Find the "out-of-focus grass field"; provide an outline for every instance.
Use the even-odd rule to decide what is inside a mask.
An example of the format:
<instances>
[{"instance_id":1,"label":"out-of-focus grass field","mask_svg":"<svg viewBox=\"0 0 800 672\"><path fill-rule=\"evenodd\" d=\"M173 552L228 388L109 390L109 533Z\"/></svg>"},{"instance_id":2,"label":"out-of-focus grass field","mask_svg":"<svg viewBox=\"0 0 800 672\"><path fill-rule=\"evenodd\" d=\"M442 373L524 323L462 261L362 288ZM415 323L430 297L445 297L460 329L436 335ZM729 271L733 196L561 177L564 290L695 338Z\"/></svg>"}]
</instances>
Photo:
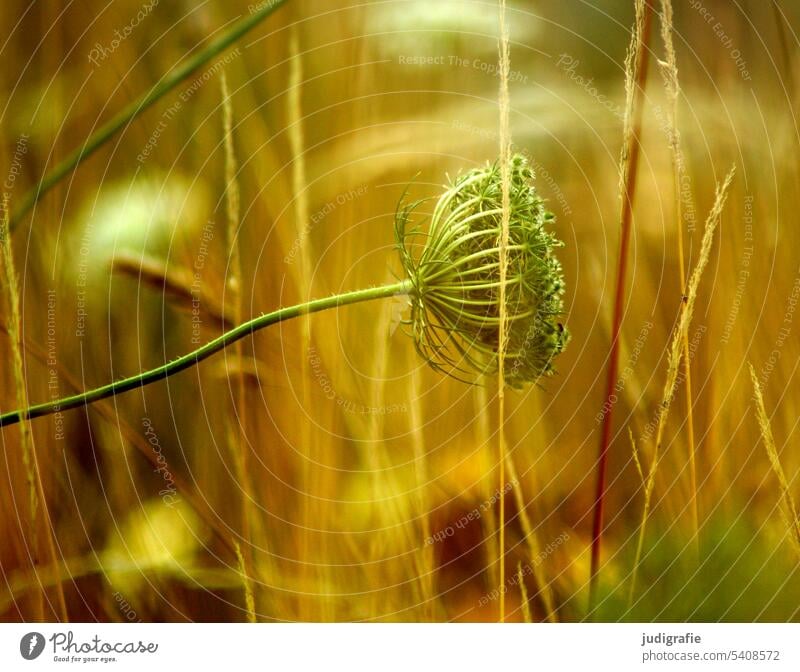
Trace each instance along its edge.
<instances>
[{"instance_id":1,"label":"out-of-focus grass field","mask_svg":"<svg viewBox=\"0 0 800 672\"><path fill-rule=\"evenodd\" d=\"M567 283L565 322L573 335L554 378L506 396L506 435L513 468L506 498L506 617L561 620L796 620L800 603L799 556L779 507L783 493L761 440L747 364L756 368L788 488L799 497L797 444L800 271L797 5L793 3L675 0L675 44L682 92L678 116L695 221L683 220L687 269L693 269L716 184L734 163L737 169L689 330L699 530L694 544L685 380L670 409L635 594L628 598L645 492L632 456L631 433L646 471L655 447L647 428L657 414L666 375L666 350L680 310L676 202L664 119L667 102L656 59L664 54L655 15L629 262L598 607L588 614L589 547L619 234L619 176L625 55L633 19L632 0L511 2L511 129L514 145L533 157L539 190L556 216ZM433 372L419 358L403 324L405 302L385 299L278 325L165 382L30 424L45 498L33 513L19 426L3 428L0 497L0 612L4 621L63 618L59 586L71 621L247 620L249 596L258 620L498 620L498 386L471 387ZM437 195L448 175L497 159L498 149L497 7L492 2L290 2L132 122L48 194L13 233L24 343L24 380L30 402L47 401L164 363L214 337L229 325L286 304L390 281L401 271L394 245L393 215L405 188L413 199ZM3 7L0 133L0 175L12 210L45 172L199 46L252 9L244 1L228 2L94 3L5 0ZM222 72L227 80L241 207L235 240L229 234ZM18 407L9 338L0 332L0 409ZM5 326L10 312L7 286L0 301Z\"/></svg>"}]
</instances>

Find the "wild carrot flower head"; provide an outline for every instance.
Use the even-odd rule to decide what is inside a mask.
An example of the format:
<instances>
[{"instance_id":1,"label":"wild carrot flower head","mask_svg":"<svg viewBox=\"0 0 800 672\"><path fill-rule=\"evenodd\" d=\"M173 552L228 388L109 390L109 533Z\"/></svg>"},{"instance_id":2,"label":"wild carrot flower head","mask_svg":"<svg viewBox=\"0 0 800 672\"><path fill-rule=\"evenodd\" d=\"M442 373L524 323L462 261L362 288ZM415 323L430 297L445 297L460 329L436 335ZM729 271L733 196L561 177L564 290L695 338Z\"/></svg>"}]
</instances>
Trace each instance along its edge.
<instances>
[{"instance_id":1,"label":"wild carrot flower head","mask_svg":"<svg viewBox=\"0 0 800 672\"><path fill-rule=\"evenodd\" d=\"M409 296L411 307L410 323L417 350L434 368L461 379L496 374L499 369L498 348L501 324L500 297L500 253L502 206L501 170L498 162L472 170L457 178L437 201L427 232L408 225L418 203L402 204L396 215L396 233L402 261L412 286ZM533 172L526 157L517 153L512 158L510 174L510 207L506 283L506 341L504 371L506 383L515 388L553 374L553 357L563 350L570 336L559 321L563 308L564 281L562 268L553 251L564 244L545 228L555 221L532 186Z\"/></svg>"}]
</instances>

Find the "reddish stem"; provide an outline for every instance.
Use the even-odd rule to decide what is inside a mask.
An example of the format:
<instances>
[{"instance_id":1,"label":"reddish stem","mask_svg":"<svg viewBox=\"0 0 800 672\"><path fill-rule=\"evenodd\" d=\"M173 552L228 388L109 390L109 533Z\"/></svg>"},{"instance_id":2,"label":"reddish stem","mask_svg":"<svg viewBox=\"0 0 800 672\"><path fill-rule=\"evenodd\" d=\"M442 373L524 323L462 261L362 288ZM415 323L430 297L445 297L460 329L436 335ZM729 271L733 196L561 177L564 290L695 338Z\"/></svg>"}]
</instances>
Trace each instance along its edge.
<instances>
[{"instance_id":1,"label":"reddish stem","mask_svg":"<svg viewBox=\"0 0 800 672\"><path fill-rule=\"evenodd\" d=\"M645 4L641 49L636 60L635 84L632 135L628 170L621 212L621 229L619 253L617 267L615 297L611 336L611 342L606 383L606 406L608 410L603 419L598 462L598 474L594 510L591 555L591 570L589 608L594 608L601 551L604 516L604 503L606 488L608 455L611 438L613 404L611 401L618 374L619 340L623 315L627 272L628 250L630 242L633 201L635 195L642 120L642 99L647 78L648 60L648 48L652 11L651 5L648 0Z\"/></svg>"}]
</instances>

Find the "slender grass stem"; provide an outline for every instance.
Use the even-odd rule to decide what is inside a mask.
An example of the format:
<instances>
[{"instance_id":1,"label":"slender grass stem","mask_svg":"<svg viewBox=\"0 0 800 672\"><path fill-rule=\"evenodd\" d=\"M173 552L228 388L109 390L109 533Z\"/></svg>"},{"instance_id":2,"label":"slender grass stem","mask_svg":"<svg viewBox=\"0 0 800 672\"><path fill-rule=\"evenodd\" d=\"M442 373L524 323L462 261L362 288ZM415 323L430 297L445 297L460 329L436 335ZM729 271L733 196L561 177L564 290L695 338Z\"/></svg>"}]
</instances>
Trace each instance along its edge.
<instances>
[{"instance_id":1,"label":"slender grass stem","mask_svg":"<svg viewBox=\"0 0 800 672\"><path fill-rule=\"evenodd\" d=\"M648 44L653 7L649 2L637 2L636 28L633 34L630 55L626 67L628 80L627 87L626 115L621 175L622 201L620 218L621 228L615 287L615 295L606 383L606 401L612 397L618 371L619 345L623 315L627 273L628 253L632 225L633 201L635 196L642 121L642 100L647 79L648 61ZM598 460L597 486L594 507L591 555L589 610L593 610L595 601L604 523L604 507L609 446L611 441L613 405L603 419Z\"/></svg>"},{"instance_id":2,"label":"slender grass stem","mask_svg":"<svg viewBox=\"0 0 800 672\"><path fill-rule=\"evenodd\" d=\"M800 517L797 506L791 491L790 483L781 464L778 452L765 406L761 386L753 365L749 363L748 365L754 392L754 398L758 423L771 466L778 480L781 491L781 497L780 501L781 513L787 526L794 550L800 555Z\"/></svg>"},{"instance_id":3,"label":"slender grass stem","mask_svg":"<svg viewBox=\"0 0 800 672\"><path fill-rule=\"evenodd\" d=\"M35 187L24 196L19 207L10 218L9 227L12 232L25 215L37 204L41 197L97 150L119 131L199 68L233 44L287 1L285 0L274 0L267 3L263 3L263 7L238 21L219 37L164 76L143 95L133 102L104 124L80 147L76 149L55 166L53 170L43 176Z\"/></svg>"},{"instance_id":4,"label":"slender grass stem","mask_svg":"<svg viewBox=\"0 0 800 672\"><path fill-rule=\"evenodd\" d=\"M309 209L309 189L306 166L305 118L303 112L304 70L298 23L293 23L290 33L289 46L290 57L289 78L286 100L288 124L288 138L292 157L291 184L297 239L299 243L298 273L295 277L297 289L301 297L310 296L312 271L311 240L306 226L311 220ZM320 474L312 470L312 464L327 463L327 458L316 451L323 442L314 441L312 437L313 422L300 423L299 443L302 454L301 480L307 493L320 487L317 482L312 485L312 478L321 480ZM312 520L320 515L318 499L303 496L301 523L302 529L299 549L300 557L307 558L312 544L311 536ZM313 601L298 595L298 616L301 621L314 620L315 615L320 616L330 604L320 595L319 612L315 608ZM303 407L308 408L311 403L311 377L309 357L303 357L301 367L301 395ZM305 562L302 567L301 581L311 584L325 585L328 579L325 575L326 569ZM300 326L303 352L309 352L313 344L310 317L305 315ZM332 620L332 616L326 613L322 620ZM321 543L327 543L327 536L323 535Z\"/></svg>"},{"instance_id":5,"label":"slender grass stem","mask_svg":"<svg viewBox=\"0 0 800 672\"><path fill-rule=\"evenodd\" d=\"M505 364L509 330L506 300L510 227L511 155L510 104L508 83L510 66L509 45L510 41L506 18L506 0L500 0L499 22L500 34L499 54L500 84L499 98L500 120L500 155L499 162L501 174L501 229L499 237L499 264L500 270L499 309L498 372L499 429L498 433L499 449L500 493L499 504L500 518L499 522L500 544L499 552L500 570L500 622L505 622L505 505L506 459L507 451L505 431Z\"/></svg>"},{"instance_id":6,"label":"slender grass stem","mask_svg":"<svg viewBox=\"0 0 800 672\"><path fill-rule=\"evenodd\" d=\"M57 559L55 534L43 485L40 462L38 456L33 435L27 421L20 424L20 444L28 487L29 501L28 523L30 536L27 544L33 565L36 570L41 562L39 547L39 530L43 521L46 528L46 540L51 562L55 564ZM16 403L24 406L28 404L27 385L23 360L22 319L19 302L20 293L10 237L1 233L7 223L7 216L4 212L0 224L0 264L3 270L3 291L6 295L9 307L9 325L8 332L11 349L11 361L15 385ZM56 587L61 622L69 622L68 613L62 585L59 581ZM44 620L44 602L49 601L43 588L35 597L35 617L40 621Z\"/></svg>"},{"instance_id":7,"label":"slender grass stem","mask_svg":"<svg viewBox=\"0 0 800 672\"><path fill-rule=\"evenodd\" d=\"M645 502L639 530L636 553L629 583L629 604L633 605L633 599L636 593L637 579L643 551L646 528L650 513L652 493L655 483L656 472L662 453L662 446L667 419L678 382L678 373L682 358L682 342L687 333L693 316L700 280L709 260L715 232L721 218L735 172L735 165L717 188L715 201L707 218L698 260L687 285L686 299L679 312L678 324L669 345L667 359L668 364L666 380L658 410L658 417L655 438L655 444L645 487Z\"/></svg>"},{"instance_id":8,"label":"slender grass stem","mask_svg":"<svg viewBox=\"0 0 800 672\"><path fill-rule=\"evenodd\" d=\"M194 366L230 345L249 335L266 327L300 316L356 303L408 293L412 288L411 280L403 280L392 284L357 290L287 307L262 315L226 332L199 348L157 368L72 396L0 415L0 427L16 424L25 419L33 419L72 409L151 384Z\"/></svg>"},{"instance_id":9,"label":"slender grass stem","mask_svg":"<svg viewBox=\"0 0 800 672\"><path fill-rule=\"evenodd\" d=\"M678 101L680 93L676 55L672 41L673 25L673 12L671 0L661 0L661 34L665 49L665 61L661 64L665 87L670 102L667 108L668 132L672 166L673 192L676 204L677 237L680 295L686 296L686 265L684 255L684 239L683 235L684 215L682 188L682 179L685 173L685 161L681 146L678 125ZM693 406L694 400L692 391L691 362L689 347L688 333L683 335L682 352L686 393L686 416L691 497L691 509L693 544L695 559L699 560L699 524L696 455Z\"/></svg>"},{"instance_id":10,"label":"slender grass stem","mask_svg":"<svg viewBox=\"0 0 800 672\"><path fill-rule=\"evenodd\" d=\"M253 547L255 510L254 501L254 489L251 478L249 452L246 448L247 438L247 393L244 372L239 370L235 394L231 389L231 396L234 413L226 414L226 428L230 438L229 443L237 480L242 490L241 513L242 536L247 546L243 552L239 543L235 542L236 556L242 578L245 605L249 623L257 622L255 595L253 589ZM229 255L229 273L226 279L227 288L232 294L234 320L237 325L243 321L244 302L239 230L241 221L240 208L240 192L238 178L238 166L234 143L234 127L233 108L225 68L220 77L222 101L225 156L225 191L226 213L225 245ZM242 362L245 356L242 341L237 341L235 349L237 359Z\"/></svg>"}]
</instances>

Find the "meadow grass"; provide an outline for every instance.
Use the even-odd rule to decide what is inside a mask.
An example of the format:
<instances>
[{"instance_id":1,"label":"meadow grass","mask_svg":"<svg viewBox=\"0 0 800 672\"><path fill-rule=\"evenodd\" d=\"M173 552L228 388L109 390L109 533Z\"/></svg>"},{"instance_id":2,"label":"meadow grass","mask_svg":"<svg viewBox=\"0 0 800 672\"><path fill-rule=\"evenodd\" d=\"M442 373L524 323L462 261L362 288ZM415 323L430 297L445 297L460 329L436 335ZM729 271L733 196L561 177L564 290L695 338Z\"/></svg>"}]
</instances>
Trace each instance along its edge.
<instances>
[{"instance_id":1,"label":"meadow grass","mask_svg":"<svg viewBox=\"0 0 800 672\"><path fill-rule=\"evenodd\" d=\"M671 0L662 0L660 18L661 36L664 47L665 59L659 62L668 99L666 110L668 140L671 153L673 172L673 189L675 204L679 285L681 297L686 294L684 239L685 218L684 198L689 197L689 207L693 210L691 190L684 191L684 181L687 177L685 156L682 149L678 124L678 108L680 93L676 52L673 43L673 9ZM682 355L686 393L686 430L691 493L691 512L695 535L695 548L697 552L699 541L696 537L699 530L699 517L697 505L697 469L696 465L693 410L694 400L692 392L691 367L688 332L683 334Z\"/></svg>"},{"instance_id":2,"label":"meadow grass","mask_svg":"<svg viewBox=\"0 0 800 672\"><path fill-rule=\"evenodd\" d=\"M773 471L780 487L780 509L795 551L800 555L800 518L791 487L781 463L770 425L769 419L766 410L759 380L753 364L748 364L749 372L753 387L758 422L765 448Z\"/></svg>"},{"instance_id":3,"label":"meadow grass","mask_svg":"<svg viewBox=\"0 0 800 672\"><path fill-rule=\"evenodd\" d=\"M710 258L715 233L723 212L735 171L733 167L717 190L715 201L706 220L701 247L696 265L688 282L685 298L682 304L676 330L670 344L667 357L667 368L661 402L658 407L658 416L653 451L644 487L644 502L635 559L629 589L631 603L636 591L637 576L643 549L646 527L650 512L652 494L661 453L665 427L678 381L679 368L684 354L684 344L688 342L688 332L693 316L700 281ZM637 467L641 472L641 466L634 452Z\"/></svg>"},{"instance_id":4,"label":"meadow grass","mask_svg":"<svg viewBox=\"0 0 800 672\"><path fill-rule=\"evenodd\" d=\"M508 137L535 160L536 182L564 237L565 316L574 340L558 361L559 374L526 391L505 390L501 415L495 381L474 388L427 370L392 311L405 308L391 299L316 314L308 333L300 320L283 322L229 349L224 361L201 362L164 382L62 414L64 439L55 439L56 416L30 422L31 442L41 457L38 503L52 512L55 554L41 535L42 563L33 566L27 554L27 520L15 511L30 495L21 435L3 428L9 486L0 493L0 569L7 583L0 600L4 619L127 620L114 594L120 592L142 620L473 620L586 620L598 434L610 343L617 343L623 387L610 420L601 571L597 575L594 620L796 620L799 595L791 504L799 463L791 447L797 427L796 339L781 337L795 281L797 145L792 120L792 31L798 10L785 4L750 7L752 25L732 11L721 11L755 77L746 85L715 38L685 5L660 3L665 87L648 87L622 134L636 143L619 152L622 121L575 82L579 74L624 111L645 71L624 58L635 10L628 0L580 13L566 3L509 3ZM246 5L203 7L150 49L149 34L133 38L79 90L84 57L79 46L54 81L64 99L48 106L59 123L48 127L37 116L18 194L38 193L30 228L16 227L18 327L7 307L1 347L12 363L14 341L23 365L2 371L1 411L17 408L20 370L31 401L51 400L49 358L57 351L56 377L62 397L155 366L191 350L191 300L199 295L203 335L211 338L250 315L386 281L403 273L393 251L392 215L411 177L414 197L439 195L443 180L494 159L498 152L498 78L479 67L498 64L497 14L464 2L457 17L388 4L304 12L288 3L242 41L242 54L225 68L227 92L210 83L196 91L143 167L132 159L192 77L179 80L113 131L113 141L96 143L97 104L125 81L112 106L152 89L172 62L183 63L186 44L205 44L210 31L247 12ZM13 114L2 119L7 147L27 127L64 44L77 43L86 19L69 11L39 52L17 32L8 43L31 67L22 75L11 66L1 78ZM714 210L719 167L736 160L737 170L688 318L680 293L689 294L699 258L682 222L676 167L683 161L699 210ZM184 177L193 187L174 202L161 239L156 216L134 219L137 181L148 175L166 187L168 177ZM184 508L160 505L157 457L140 428L151 417ZM37 193L49 147L82 147L88 137L95 154L66 155L69 179ZM626 206L631 224L621 326L614 327L616 256ZM114 233L86 216L113 186L122 226ZM407 66L397 60L422 44L429 54L458 54L468 65ZM89 269L87 336L75 338L78 281L84 257ZM215 223L199 291L190 291L202 226ZM774 411L746 414L754 395L747 360ZM134 4L99 18L91 33L103 39ZM49 342L45 292L57 290L56 340ZM697 325L706 329L692 358L689 386L686 335ZM120 545L118 529L138 540L124 561L108 562ZM177 515L193 521L180 536L161 532ZM249 540L240 534L248 489L252 522ZM555 64L564 52L580 62L571 76ZM780 49L777 71L755 28ZM67 609L48 612L47 599L61 589ZM661 440L643 436L658 412ZM152 15L153 32L168 28L173 18ZM514 483L500 508L496 492L500 482ZM653 326L634 344L645 319ZM498 459L501 426L506 459ZM773 514L777 501L789 524ZM753 241L747 217L759 224Z\"/></svg>"},{"instance_id":5,"label":"meadow grass","mask_svg":"<svg viewBox=\"0 0 800 672\"><path fill-rule=\"evenodd\" d=\"M650 3L643 0L635 0L635 18L625 62L625 101L623 123L623 140L619 163L619 191L621 204L619 238L619 250L617 260L614 302L606 380L607 393L606 399L609 403L617 381L619 352L627 278L628 252L631 236L633 208L637 182L643 109L643 100L648 74L648 46L652 9ZM591 554L589 610L593 608L601 560L607 469L612 429L613 403L603 419L597 467L597 482L594 509Z\"/></svg>"}]
</instances>

